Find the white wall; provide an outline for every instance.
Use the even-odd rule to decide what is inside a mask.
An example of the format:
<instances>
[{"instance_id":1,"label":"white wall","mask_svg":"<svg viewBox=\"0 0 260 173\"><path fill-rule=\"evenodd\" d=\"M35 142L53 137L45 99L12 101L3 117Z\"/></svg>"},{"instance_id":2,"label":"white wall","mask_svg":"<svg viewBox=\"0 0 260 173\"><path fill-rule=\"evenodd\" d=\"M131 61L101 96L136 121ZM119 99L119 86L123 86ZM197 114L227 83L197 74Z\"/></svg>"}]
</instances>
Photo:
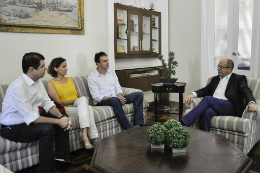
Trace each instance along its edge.
<instances>
[{"instance_id":1,"label":"white wall","mask_svg":"<svg viewBox=\"0 0 260 173\"><path fill-rule=\"evenodd\" d=\"M107 6L105 0L84 0L85 15L85 35L75 35L53 34L45 34L0 32L0 84L9 84L22 73L21 61L24 54L28 52L38 52L44 55L46 64L47 66L53 58L61 56L67 60L69 70L68 71L68 76L88 75L91 71L95 70L94 56L96 52L103 51L107 52L107 34L106 30L107 22ZM52 78L46 72L46 74L44 78L49 79ZM111 65L113 66L114 62L112 60Z\"/></svg>"},{"instance_id":2,"label":"white wall","mask_svg":"<svg viewBox=\"0 0 260 173\"><path fill-rule=\"evenodd\" d=\"M186 84L185 93L183 94L184 98L191 92L200 88L200 74L201 42L201 0L169 0L169 51L174 51L176 59L179 65L176 69L176 76L179 82L185 82ZM171 94L171 98L178 99L178 94Z\"/></svg>"}]
</instances>

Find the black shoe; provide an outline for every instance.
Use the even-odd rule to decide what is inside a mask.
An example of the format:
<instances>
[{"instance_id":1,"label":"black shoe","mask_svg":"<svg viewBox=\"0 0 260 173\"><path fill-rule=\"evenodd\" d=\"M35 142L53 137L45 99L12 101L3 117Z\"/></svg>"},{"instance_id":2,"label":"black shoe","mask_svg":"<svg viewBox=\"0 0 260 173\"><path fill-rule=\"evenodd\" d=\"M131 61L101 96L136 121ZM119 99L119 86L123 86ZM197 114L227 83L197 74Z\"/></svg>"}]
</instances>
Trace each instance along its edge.
<instances>
[{"instance_id":1,"label":"black shoe","mask_svg":"<svg viewBox=\"0 0 260 173\"><path fill-rule=\"evenodd\" d=\"M56 160L55 159L56 163L63 164L69 164L75 166L79 165L83 162L81 161L73 161L69 159L64 159L64 161Z\"/></svg>"}]
</instances>

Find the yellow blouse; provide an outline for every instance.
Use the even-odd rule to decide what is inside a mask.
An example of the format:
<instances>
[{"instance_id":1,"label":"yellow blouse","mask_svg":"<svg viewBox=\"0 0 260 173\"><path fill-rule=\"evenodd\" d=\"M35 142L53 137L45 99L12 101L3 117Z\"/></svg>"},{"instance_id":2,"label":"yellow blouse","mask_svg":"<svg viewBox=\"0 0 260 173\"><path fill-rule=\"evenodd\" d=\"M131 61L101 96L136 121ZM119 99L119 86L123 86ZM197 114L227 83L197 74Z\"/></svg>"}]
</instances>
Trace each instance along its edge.
<instances>
[{"instance_id":1,"label":"yellow blouse","mask_svg":"<svg viewBox=\"0 0 260 173\"><path fill-rule=\"evenodd\" d=\"M67 77L68 81L66 84L60 84L53 80L50 81L54 84L54 85L57 93L61 101L62 100L77 100L78 98L78 97L77 93L76 88L71 78L69 76L68 78Z\"/></svg>"}]
</instances>

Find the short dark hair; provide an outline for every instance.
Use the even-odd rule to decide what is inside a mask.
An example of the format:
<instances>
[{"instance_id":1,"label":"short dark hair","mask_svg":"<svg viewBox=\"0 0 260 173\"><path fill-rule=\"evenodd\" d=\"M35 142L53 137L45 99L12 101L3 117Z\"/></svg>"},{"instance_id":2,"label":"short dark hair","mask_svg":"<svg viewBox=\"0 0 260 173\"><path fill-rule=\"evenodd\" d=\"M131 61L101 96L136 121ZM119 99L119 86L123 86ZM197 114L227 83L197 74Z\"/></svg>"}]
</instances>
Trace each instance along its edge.
<instances>
[{"instance_id":1,"label":"short dark hair","mask_svg":"<svg viewBox=\"0 0 260 173\"><path fill-rule=\"evenodd\" d=\"M57 77L57 73L54 69L54 67L59 68L60 65L65 61L67 60L61 57L56 57L58 58L54 58L51 62L48 67L47 72L49 74L53 77Z\"/></svg>"},{"instance_id":2,"label":"short dark hair","mask_svg":"<svg viewBox=\"0 0 260 173\"><path fill-rule=\"evenodd\" d=\"M107 55L106 53L101 51L101 52L95 54L95 58L94 59L96 64L99 63L100 63L100 57L104 56L108 56Z\"/></svg>"},{"instance_id":3,"label":"short dark hair","mask_svg":"<svg viewBox=\"0 0 260 173\"><path fill-rule=\"evenodd\" d=\"M234 63L233 60L229 59L227 59L227 63L226 66L232 68L232 71L234 67Z\"/></svg>"},{"instance_id":4,"label":"short dark hair","mask_svg":"<svg viewBox=\"0 0 260 173\"><path fill-rule=\"evenodd\" d=\"M37 70L40 65L40 61L43 60L45 60L44 56L38 53L34 52L29 52L31 53L26 53L23 57L22 61L22 65L23 73L27 74L30 67L32 67Z\"/></svg>"}]
</instances>

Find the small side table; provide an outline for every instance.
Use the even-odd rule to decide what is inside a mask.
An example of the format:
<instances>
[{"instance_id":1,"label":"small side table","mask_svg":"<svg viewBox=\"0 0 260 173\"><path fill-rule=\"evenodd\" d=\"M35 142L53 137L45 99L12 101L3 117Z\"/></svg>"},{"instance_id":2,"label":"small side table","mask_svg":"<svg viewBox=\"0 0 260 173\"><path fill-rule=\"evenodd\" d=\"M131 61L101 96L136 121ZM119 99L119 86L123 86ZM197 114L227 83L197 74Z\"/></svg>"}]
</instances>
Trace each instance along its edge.
<instances>
[{"instance_id":1,"label":"small side table","mask_svg":"<svg viewBox=\"0 0 260 173\"><path fill-rule=\"evenodd\" d=\"M154 94L155 110L154 115L155 113L155 122L157 122L157 104L158 94L161 93L179 93L179 122L182 117L183 109L183 94L185 91L185 89L186 83L181 82L177 82L175 83L152 83L152 91Z\"/></svg>"}]
</instances>

